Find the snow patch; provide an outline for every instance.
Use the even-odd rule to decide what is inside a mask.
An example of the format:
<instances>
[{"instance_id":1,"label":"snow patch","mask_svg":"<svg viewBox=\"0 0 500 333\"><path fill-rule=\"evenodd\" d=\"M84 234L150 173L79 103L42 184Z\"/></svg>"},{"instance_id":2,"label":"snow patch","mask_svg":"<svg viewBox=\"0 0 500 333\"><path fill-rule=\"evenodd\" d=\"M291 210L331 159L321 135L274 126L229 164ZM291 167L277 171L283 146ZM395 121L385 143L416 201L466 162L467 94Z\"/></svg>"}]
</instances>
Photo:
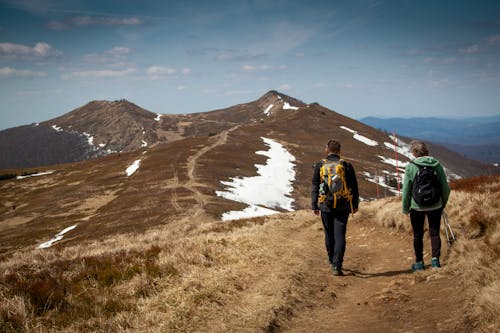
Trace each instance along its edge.
<instances>
[{"instance_id":1,"label":"snow patch","mask_svg":"<svg viewBox=\"0 0 500 333\"><path fill-rule=\"evenodd\" d=\"M377 184L382 187L386 188L395 194L399 194L398 190L393 188L393 187L385 183L385 177L383 176L372 175L371 173L367 172L363 172L362 174L364 175L366 180L373 183Z\"/></svg>"},{"instance_id":2,"label":"snow patch","mask_svg":"<svg viewBox=\"0 0 500 333\"><path fill-rule=\"evenodd\" d=\"M141 148L143 148L148 146L148 143L144 140L142 140Z\"/></svg>"},{"instance_id":3,"label":"snow patch","mask_svg":"<svg viewBox=\"0 0 500 333\"><path fill-rule=\"evenodd\" d=\"M353 138L369 146L377 146L378 144L378 142L370 139L366 137L359 134L358 133L358 132L349 128L345 126L340 126L340 128L345 130L353 134Z\"/></svg>"},{"instance_id":4,"label":"snow patch","mask_svg":"<svg viewBox=\"0 0 500 333\"><path fill-rule=\"evenodd\" d=\"M391 143L387 142L384 142L384 145L389 149L394 151L396 149L397 153L401 155L406 156L408 159L413 160L414 158L413 154L411 153L410 146L409 144L397 138L392 135L389 136L392 141ZM396 141L396 146L395 148L394 141Z\"/></svg>"},{"instance_id":5,"label":"snow patch","mask_svg":"<svg viewBox=\"0 0 500 333\"><path fill-rule=\"evenodd\" d=\"M300 107L291 106L288 102L284 102L283 109L286 110L298 110L299 108Z\"/></svg>"},{"instance_id":6,"label":"snow patch","mask_svg":"<svg viewBox=\"0 0 500 333\"><path fill-rule=\"evenodd\" d=\"M230 211L222 214L222 220L224 221L233 220L246 218L250 218L264 216L271 215L279 213L278 211L270 209L255 205L251 205L246 208L240 211Z\"/></svg>"},{"instance_id":7,"label":"snow patch","mask_svg":"<svg viewBox=\"0 0 500 333\"><path fill-rule=\"evenodd\" d=\"M58 125L53 125L51 126L55 131L60 132L64 130L62 128L57 126Z\"/></svg>"},{"instance_id":8,"label":"snow patch","mask_svg":"<svg viewBox=\"0 0 500 333\"><path fill-rule=\"evenodd\" d=\"M102 148L106 146L106 144L102 143L98 145L98 146Z\"/></svg>"},{"instance_id":9,"label":"snow patch","mask_svg":"<svg viewBox=\"0 0 500 333\"><path fill-rule=\"evenodd\" d=\"M76 228L77 225L73 225L64 229L53 237L53 238L46 242L39 245L38 248L46 248L50 247L56 242L60 241L66 233Z\"/></svg>"},{"instance_id":10,"label":"snow patch","mask_svg":"<svg viewBox=\"0 0 500 333\"><path fill-rule=\"evenodd\" d=\"M83 132L83 135L87 137L88 143L89 145L93 146L93 141L94 137L90 134L86 132Z\"/></svg>"},{"instance_id":11,"label":"snow patch","mask_svg":"<svg viewBox=\"0 0 500 333\"><path fill-rule=\"evenodd\" d=\"M378 156L381 160L384 163L398 167L398 169L402 171L402 172L406 171L404 169L409 163L410 162L398 161L395 159L389 158L379 155Z\"/></svg>"},{"instance_id":12,"label":"snow patch","mask_svg":"<svg viewBox=\"0 0 500 333\"><path fill-rule=\"evenodd\" d=\"M292 206L295 199L289 197L293 190L292 182L295 180L295 174L294 165L295 157L291 154L280 144L272 139L261 137L264 142L270 149L266 151L257 151L256 154L268 157L265 165L255 165L258 175L253 177L233 178L229 181L220 181L226 187L224 191L216 191L216 195L227 199L243 203L249 206L242 211L232 211L228 212L223 215L224 220L238 219L244 217L260 216L275 212L268 208L278 208L293 212Z\"/></svg>"},{"instance_id":13,"label":"snow patch","mask_svg":"<svg viewBox=\"0 0 500 333\"><path fill-rule=\"evenodd\" d=\"M127 177L131 176L132 174L136 172L140 165L141 160L139 159L135 161L125 170Z\"/></svg>"},{"instance_id":14,"label":"snow patch","mask_svg":"<svg viewBox=\"0 0 500 333\"><path fill-rule=\"evenodd\" d=\"M44 175L52 174L56 171L45 171L47 172L42 172L28 175L24 176L17 176L16 179L23 179L31 177L43 176Z\"/></svg>"},{"instance_id":15,"label":"snow patch","mask_svg":"<svg viewBox=\"0 0 500 333\"><path fill-rule=\"evenodd\" d=\"M265 111L264 109L264 115L265 113L267 117L268 116L270 115L269 113L271 109L273 106L273 104L270 104L266 109Z\"/></svg>"},{"instance_id":16,"label":"snow patch","mask_svg":"<svg viewBox=\"0 0 500 333\"><path fill-rule=\"evenodd\" d=\"M158 113L154 120L158 122L159 122L162 116L162 115Z\"/></svg>"}]
</instances>

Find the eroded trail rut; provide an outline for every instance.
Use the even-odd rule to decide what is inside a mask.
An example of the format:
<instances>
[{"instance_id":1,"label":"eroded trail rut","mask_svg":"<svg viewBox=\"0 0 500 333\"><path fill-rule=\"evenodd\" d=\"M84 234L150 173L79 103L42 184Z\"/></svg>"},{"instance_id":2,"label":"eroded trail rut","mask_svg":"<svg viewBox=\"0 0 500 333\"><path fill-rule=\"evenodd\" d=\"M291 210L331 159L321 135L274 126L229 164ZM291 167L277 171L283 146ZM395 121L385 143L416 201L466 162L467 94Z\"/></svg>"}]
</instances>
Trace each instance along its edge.
<instances>
[{"instance_id":1,"label":"eroded trail rut","mask_svg":"<svg viewBox=\"0 0 500 333\"><path fill-rule=\"evenodd\" d=\"M459 282L446 272L444 267L440 270L428 269L421 273L413 274L409 270L413 257L411 234L398 233L374 224L368 216L358 216L348 224L348 241L344 264L344 277L336 277L332 275L326 258L322 231L314 234L305 232L301 237L311 245L310 271L305 286L309 289L310 301L294 310L292 315L283 320L278 330L286 332L452 332L463 331L462 308L464 301ZM443 243L443 253L447 245ZM317 227L320 230L319 217Z\"/></svg>"}]
</instances>

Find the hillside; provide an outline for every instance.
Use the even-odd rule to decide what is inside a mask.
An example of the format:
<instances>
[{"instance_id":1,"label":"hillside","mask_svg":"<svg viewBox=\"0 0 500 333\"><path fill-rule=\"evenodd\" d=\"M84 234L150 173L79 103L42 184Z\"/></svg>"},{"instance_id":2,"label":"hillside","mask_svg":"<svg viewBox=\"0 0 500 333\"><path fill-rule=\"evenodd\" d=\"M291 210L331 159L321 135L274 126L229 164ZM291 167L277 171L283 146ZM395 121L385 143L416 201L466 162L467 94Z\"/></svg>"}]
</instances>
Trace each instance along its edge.
<instances>
[{"instance_id":1,"label":"hillside","mask_svg":"<svg viewBox=\"0 0 500 333\"><path fill-rule=\"evenodd\" d=\"M367 146L355 138L366 138L376 142L376 146L369 146L370 152L376 156L367 156L367 160L359 161L363 164L370 164L388 153L386 143L391 144L391 140L385 133L323 107L316 103L307 104L299 100L275 91L269 91L257 100L214 111L190 114L158 114L144 109L126 100L111 101L93 101L62 116L36 125L5 130L0 132L0 145L3 157L0 161L0 169L17 169L79 161L121 152L128 152L185 139L214 136L235 126L248 126L243 130L258 131L265 133L275 132L283 137L283 141L299 147L296 151L300 154L308 154L308 159L318 152L318 140L325 141L332 137L338 137L344 144L344 152L349 156L353 150L363 150ZM471 160L464 160L463 156L457 154L445 164L453 174L464 177L494 172L492 168ZM377 172L382 176L383 170L373 172L373 167L362 166L375 177ZM441 158L440 154L436 153L437 158ZM449 151L443 155L450 156Z\"/></svg>"},{"instance_id":2,"label":"hillside","mask_svg":"<svg viewBox=\"0 0 500 333\"><path fill-rule=\"evenodd\" d=\"M209 220L199 215L194 218L179 215L168 224L140 233L136 231L118 236L103 235L99 240L77 238L79 227L67 234L68 240L48 249L35 249L31 246L23 247L0 261L0 294L4 300L0 306L0 322L7 331L25 332L40 331L92 332L97 331L172 332L184 331L195 332L276 332L333 331L348 332L426 331L455 332L493 332L499 324L498 282L499 266L498 235L500 178L496 177L456 182L449 203L448 214L458 240L450 249L443 241L443 268L413 274L408 271L412 258L411 235L397 199L386 199L362 204L360 212L349 223L344 277L333 277L326 262L323 235L319 220L307 210L227 223ZM87 209L98 211L100 202L87 203Z\"/></svg>"},{"instance_id":3,"label":"hillside","mask_svg":"<svg viewBox=\"0 0 500 333\"><path fill-rule=\"evenodd\" d=\"M130 232L142 232L158 225L167 225L179 217L195 220L200 216L217 221L230 212L276 213L310 207L310 185L313 164L323 158L323 144L332 136L343 142L342 155L354 165L357 173L361 197L365 200L397 194L397 181L394 145L385 133L329 110L317 104L306 104L272 91L258 101L208 113L183 116L202 120L184 124L182 131L201 133L213 129L199 125L215 122L220 125L221 132L183 138L131 151L76 163L20 170L8 170L3 174L35 173L27 178L0 181L0 253L8 254L25 245L35 245L70 226L79 225L70 240L76 242ZM457 165L462 175L472 174L476 170L486 171L483 165L466 162L460 157L454 164L443 163L451 179L459 177L452 168ZM277 161L269 177L259 175L263 166L275 160L268 155L272 145L294 157L292 162ZM400 140L397 145L399 176L408 160L407 144ZM234 112L243 112L238 118L240 123L222 122ZM284 179L278 194L276 183L277 176ZM282 171L289 167L293 173L287 175ZM136 168L136 172L128 174L127 170ZM242 181L250 185L243 188Z\"/></svg>"}]
</instances>

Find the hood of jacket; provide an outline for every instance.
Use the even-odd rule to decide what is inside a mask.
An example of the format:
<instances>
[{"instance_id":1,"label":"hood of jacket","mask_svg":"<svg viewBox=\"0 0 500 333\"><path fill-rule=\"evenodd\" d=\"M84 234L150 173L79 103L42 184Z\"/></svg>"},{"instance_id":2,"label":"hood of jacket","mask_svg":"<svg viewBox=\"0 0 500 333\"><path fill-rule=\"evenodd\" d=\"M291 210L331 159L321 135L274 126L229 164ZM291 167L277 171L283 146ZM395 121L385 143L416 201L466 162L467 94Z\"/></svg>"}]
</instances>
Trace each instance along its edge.
<instances>
[{"instance_id":1,"label":"hood of jacket","mask_svg":"<svg viewBox=\"0 0 500 333\"><path fill-rule=\"evenodd\" d=\"M429 156L421 156L423 157L419 157L413 160L414 163L421 166L426 166L435 167L439 165L439 161L433 157Z\"/></svg>"}]
</instances>

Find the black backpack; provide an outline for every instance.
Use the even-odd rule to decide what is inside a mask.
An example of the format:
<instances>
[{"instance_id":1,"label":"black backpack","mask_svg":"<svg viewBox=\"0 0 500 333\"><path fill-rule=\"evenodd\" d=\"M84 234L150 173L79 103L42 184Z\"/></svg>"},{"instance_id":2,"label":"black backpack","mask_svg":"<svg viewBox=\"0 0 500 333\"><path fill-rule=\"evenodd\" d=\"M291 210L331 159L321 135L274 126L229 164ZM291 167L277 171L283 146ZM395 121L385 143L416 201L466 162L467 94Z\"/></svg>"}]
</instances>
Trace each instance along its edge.
<instances>
[{"instance_id":1,"label":"black backpack","mask_svg":"<svg viewBox=\"0 0 500 333\"><path fill-rule=\"evenodd\" d=\"M437 172L433 167L427 166L422 166L417 164L412 161L412 163L418 167L418 171L413 180L412 191L412 196L416 203L421 206L429 206L435 204L439 201L441 196L440 185Z\"/></svg>"}]
</instances>

